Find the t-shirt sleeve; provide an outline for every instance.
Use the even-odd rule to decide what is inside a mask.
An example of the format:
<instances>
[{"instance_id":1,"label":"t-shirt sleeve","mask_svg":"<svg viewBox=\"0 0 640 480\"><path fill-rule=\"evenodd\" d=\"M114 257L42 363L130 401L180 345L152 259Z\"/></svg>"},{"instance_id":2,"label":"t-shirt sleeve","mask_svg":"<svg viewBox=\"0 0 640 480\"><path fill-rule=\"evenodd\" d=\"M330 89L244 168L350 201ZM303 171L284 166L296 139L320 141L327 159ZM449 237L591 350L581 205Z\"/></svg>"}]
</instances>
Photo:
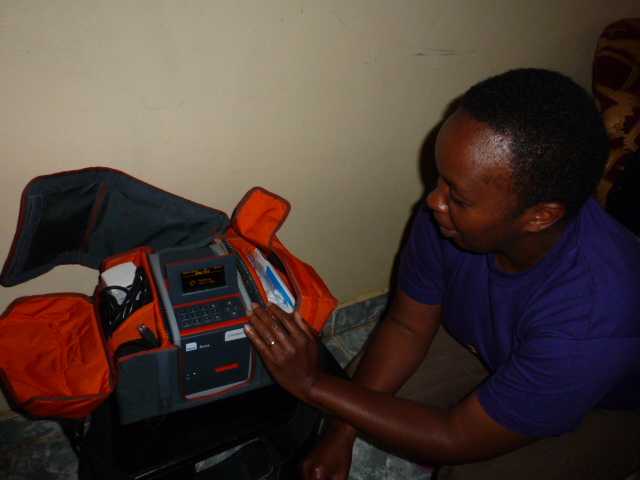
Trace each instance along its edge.
<instances>
[{"instance_id":1,"label":"t-shirt sleeve","mask_svg":"<svg viewBox=\"0 0 640 480\"><path fill-rule=\"evenodd\" d=\"M411 298L421 303L430 304L441 304L444 287L444 258L442 241L436 229L430 212L423 207L415 216L408 239L401 253L398 274L398 287Z\"/></svg>"},{"instance_id":2,"label":"t-shirt sleeve","mask_svg":"<svg viewBox=\"0 0 640 480\"><path fill-rule=\"evenodd\" d=\"M597 405L600 400L625 374L628 367L628 348L624 345L625 339L607 338L577 338L567 335L562 328L552 331L543 326L548 323L543 320L512 354L506 362L477 389L478 399L488 415L507 429L532 437L543 437L559 435L576 429L586 414ZM587 324L591 320L589 301L580 304L557 304L554 315L557 320L562 315L565 323L581 322Z\"/></svg>"}]
</instances>

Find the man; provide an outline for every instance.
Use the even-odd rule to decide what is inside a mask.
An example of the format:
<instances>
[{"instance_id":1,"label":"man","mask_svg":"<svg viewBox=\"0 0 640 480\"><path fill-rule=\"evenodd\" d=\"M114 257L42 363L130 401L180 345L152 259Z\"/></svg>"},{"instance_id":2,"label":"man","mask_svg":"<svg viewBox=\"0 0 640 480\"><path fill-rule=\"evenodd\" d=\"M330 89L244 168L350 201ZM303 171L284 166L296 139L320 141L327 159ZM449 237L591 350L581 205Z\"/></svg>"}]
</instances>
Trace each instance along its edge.
<instances>
[{"instance_id":1,"label":"man","mask_svg":"<svg viewBox=\"0 0 640 480\"><path fill-rule=\"evenodd\" d=\"M640 294L640 245L632 235L603 212L591 196L603 171L608 151L608 138L589 94L569 79L554 72L532 69L513 70L475 85L463 97L459 107L445 122L436 139L437 187L428 195L425 208L418 212L401 258L398 289L389 310L372 339L351 382L327 375L318 369L316 338L299 316L289 316L274 308L256 309L248 333L277 382L299 398L327 412L336 419L305 463L306 478L347 479L354 439L359 433L414 461L448 465L457 464L482 465L520 454L505 466L451 475L455 478L529 478L579 478L615 478L640 459L640 446L630 445L627 437L640 428ZM489 370L488 378L453 406L434 407L392 395L418 370L441 324L461 344L473 351ZM616 449L624 451L624 465L612 470L606 459L585 469L582 456L572 463L560 452L544 450L546 457L535 456L537 445L554 445L554 438L570 438L564 449L585 443L571 440L588 422L584 421L595 408L622 411L595 422L597 431L615 422L612 432L621 432ZM587 451L586 456L600 459L602 451Z\"/></svg>"}]
</instances>

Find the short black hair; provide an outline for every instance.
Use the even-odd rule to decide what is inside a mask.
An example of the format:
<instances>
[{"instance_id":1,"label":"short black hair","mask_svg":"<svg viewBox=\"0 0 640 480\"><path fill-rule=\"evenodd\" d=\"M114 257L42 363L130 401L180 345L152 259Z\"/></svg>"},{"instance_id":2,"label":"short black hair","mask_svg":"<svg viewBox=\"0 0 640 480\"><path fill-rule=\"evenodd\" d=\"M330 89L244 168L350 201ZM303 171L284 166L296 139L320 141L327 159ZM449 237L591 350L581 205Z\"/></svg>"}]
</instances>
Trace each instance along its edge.
<instances>
[{"instance_id":1,"label":"short black hair","mask_svg":"<svg viewBox=\"0 0 640 480\"><path fill-rule=\"evenodd\" d=\"M567 217L573 216L594 191L603 173L609 151L609 140L600 114L591 95L567 76L548 70L527 68L512 70L489 78L473 86L465 93L460 102L460 107L478 121L485 123L497 133L508 136L511 141L511 165L514 190L519 200L520 212L541 202L552 201L562 203L565 207Z\"/></svg>"}]
</instances>

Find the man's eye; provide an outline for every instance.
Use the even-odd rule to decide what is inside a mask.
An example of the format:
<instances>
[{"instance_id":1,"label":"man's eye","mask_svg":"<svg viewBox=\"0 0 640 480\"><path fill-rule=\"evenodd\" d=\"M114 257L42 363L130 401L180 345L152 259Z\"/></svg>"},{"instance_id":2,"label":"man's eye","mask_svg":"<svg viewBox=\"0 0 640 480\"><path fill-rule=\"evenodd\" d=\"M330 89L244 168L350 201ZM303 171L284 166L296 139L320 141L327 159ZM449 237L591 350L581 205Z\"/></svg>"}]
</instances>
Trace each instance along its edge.
<instances>
[{"instance_id":1,"label":"man's eye","mask_svg":"<svg viewBox=\"0 0 640 480\"><path fill-rule=\"evenodd\" d=\"M452 202L458 206L463 207L467 206L466 205L466 203L461 200L453 195L451 195L449 196Z\"/></svg>"}]
</instances>

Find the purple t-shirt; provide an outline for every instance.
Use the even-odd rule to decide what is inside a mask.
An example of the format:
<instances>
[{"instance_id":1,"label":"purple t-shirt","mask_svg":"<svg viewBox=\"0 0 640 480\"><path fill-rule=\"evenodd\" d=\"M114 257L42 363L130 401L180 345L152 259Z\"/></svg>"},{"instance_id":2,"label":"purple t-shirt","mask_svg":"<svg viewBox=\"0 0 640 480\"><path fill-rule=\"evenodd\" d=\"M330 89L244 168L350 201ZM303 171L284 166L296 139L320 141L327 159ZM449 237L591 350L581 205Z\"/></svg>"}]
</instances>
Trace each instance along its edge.
<instances>
[{"instance_id":1,"label":"purple t-shirt","mask_svg":"<svg viewBox=\"0 0 640 480\"><path fill-rule=\"evenodd\" d=\"M425 207L415 217L410 236L401 256L399 279L400 290L421 303L442 305L443 324L453 337L476 352L492 373L477 389L479 400L489 416L508 429L533 437L551 436L574 430L588 411L595 407L613 409L640 409L640 241L600 208L591 198L567 227L561 239L547 255L531 269L515 274L504 273L497 267L494 254L475 254L461 250L441 236L430 212Z\"/></svg>"}]
</instances>

